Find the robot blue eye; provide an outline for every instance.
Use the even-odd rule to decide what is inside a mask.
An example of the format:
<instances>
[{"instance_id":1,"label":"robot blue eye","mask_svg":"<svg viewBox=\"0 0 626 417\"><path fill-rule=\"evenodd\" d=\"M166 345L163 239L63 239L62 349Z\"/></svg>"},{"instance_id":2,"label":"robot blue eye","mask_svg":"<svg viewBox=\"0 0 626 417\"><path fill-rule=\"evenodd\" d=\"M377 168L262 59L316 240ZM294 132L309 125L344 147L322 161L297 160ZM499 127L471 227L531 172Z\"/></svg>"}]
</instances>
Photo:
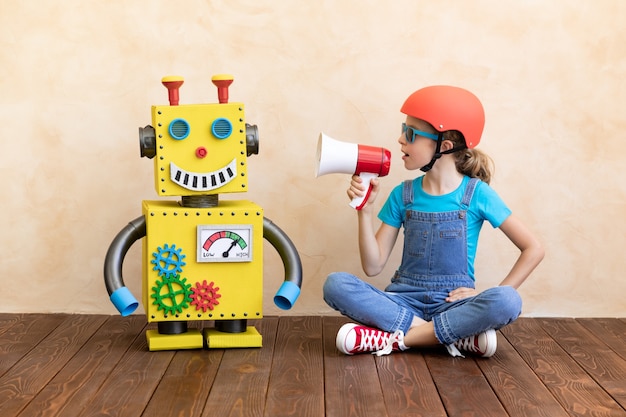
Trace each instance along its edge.
<instances>
[{"instance_id":1,"label":"robot blue eye","mask_svg":"<svg viewBox=\"0 0 626 417\"><path fill-rule=\"evenodd\" d=\"M190 128L189 124L186 120L179 118L172 120L169 126L169 133L171 137L177 140L183 140L188 136L190 132Z\"/></svg>"},{"instance_id":2,"label":"robot blue eye","mask_svg":"<svg viewBox=\"0 0 626 417\"><path fill-rule=\"evenodd\" d=\"M212 123L211 130L214 136L219 139L225 139L229 137L232 133L233 128L231 123L228 119L222 118L218 118Z\"/></svg>"}]
</instances>

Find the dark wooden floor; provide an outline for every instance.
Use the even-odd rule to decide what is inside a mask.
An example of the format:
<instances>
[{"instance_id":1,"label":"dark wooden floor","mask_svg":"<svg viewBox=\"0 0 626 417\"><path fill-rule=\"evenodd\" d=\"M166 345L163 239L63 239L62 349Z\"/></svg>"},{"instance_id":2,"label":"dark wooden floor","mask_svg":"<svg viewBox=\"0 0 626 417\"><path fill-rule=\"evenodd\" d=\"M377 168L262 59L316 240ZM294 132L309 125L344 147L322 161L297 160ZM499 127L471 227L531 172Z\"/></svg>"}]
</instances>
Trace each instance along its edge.
<instances>
[{"instance_id":1,"label":"dark wooden floor","mask_svg":"<svg viewBox=\"0 0 626 417\"><path fill-rule=\"evenodd\" d=\"M143 316L120 317L116 316L80 315L0 314L0 416L91 416L257 416L261 417L298 416L377 417L390 416L549 416L626 416L626 319L521 319L498 333L498 352L490 359L449 357L445 350L413 351L381 357L370 355L344 356L333 347L336 330L347 320L337 317L267 317L255 323L264 338L264 348L165 352L148 352L145 339L146 322Z\"/></svg>"}]
</instances>

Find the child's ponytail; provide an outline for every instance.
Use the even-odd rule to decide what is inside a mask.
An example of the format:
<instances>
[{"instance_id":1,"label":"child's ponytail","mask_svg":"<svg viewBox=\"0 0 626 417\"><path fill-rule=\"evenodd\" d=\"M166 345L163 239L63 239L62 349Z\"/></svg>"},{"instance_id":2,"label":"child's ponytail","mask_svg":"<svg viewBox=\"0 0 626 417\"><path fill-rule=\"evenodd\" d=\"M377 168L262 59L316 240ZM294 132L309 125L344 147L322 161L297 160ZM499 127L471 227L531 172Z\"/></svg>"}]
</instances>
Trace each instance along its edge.
<instances>
[{"instance_id":1,"label":"child's ponytail","mask_svg":"<svg viewBox=\"0 0 626 417\"><path fill-rule=\"evenodd\" d=\"M454 153L456 169L462 174L473 178L477 178L489 185L494 169L494 165L493 161L487 154L480 150L476 149L464 149ZM461 147L465 146L465 140L461 132L457 131L448 131L444 133L443 139L452 141L455 147Z\"/></svg>"},{"instance_id":2,"label":"child's ponytail","mask_svg":"<svg viewBox=\"0 0 626 417\"><path fill-rule=\"evenodd\" d=\"M493 161L487 154L477 149L467 149L457 152L455 155L455 162L457 170L461 173L472 178L477 178L488 184L490 183L494 166Z\"/></svg>"}]
</instances>

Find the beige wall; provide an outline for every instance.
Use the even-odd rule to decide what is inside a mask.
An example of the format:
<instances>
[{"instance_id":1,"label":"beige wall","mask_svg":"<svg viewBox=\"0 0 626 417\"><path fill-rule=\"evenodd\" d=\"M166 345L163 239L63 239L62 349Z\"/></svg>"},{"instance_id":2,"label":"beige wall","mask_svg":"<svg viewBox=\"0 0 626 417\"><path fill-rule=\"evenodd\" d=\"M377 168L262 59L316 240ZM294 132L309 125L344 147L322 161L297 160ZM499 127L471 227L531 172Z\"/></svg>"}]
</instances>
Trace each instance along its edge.
<instances>
[{"instance_id":1,"label":"beige wall","mask_svg":"<svg viewBox=\"0 0 626 417\"><path fill-rule=\"evenodd\" d=\"M450 83L473 90L485 104L487 122L481 148L494 158L498 167L493 185L513 210L539 235L548 250L544 262L521 289L527 316L626 316L626 255L625 109L626 99L626 3L618 0L520 1L265 1L167 1L163 0L107 1L0 1L0 153L1 163L0 312L80 312L117 314L109 300L102 279L103 257L113 237L126 223L141 214L141 199L154 199L152 162L139 157L137 127L150 123L150 105L166 103L166 91L159 82L168 73L185 76L180 103L216 102L215 91L209 79L214 73L234 73L230 99L246 103L248 122L259 125L262 151L250 159L250 191L241 197L263 205L266 215L287 232L299 249L305 272L302 297L288 314L331 314L320 296L325 274L339 269L361 274L356 245L355 215L344 196L349 177L337 174L314 179L315 147L320 130L345 141L385 146L393 152L391 174L383 180L384 193L414 173L403 170L396 141L402 119L398 108L409 93L427 84ZM501 233L485 226L476 268L480 288L498 284L516 257L515 250ZM270 299L282 280L282 263L266 243L266 314L279 314ZM140 297L140 244L130 250L124 268L126 285ZM371 281L383 286L399 261L399 244L386 271Z\"/></svg>"}]
</instances>

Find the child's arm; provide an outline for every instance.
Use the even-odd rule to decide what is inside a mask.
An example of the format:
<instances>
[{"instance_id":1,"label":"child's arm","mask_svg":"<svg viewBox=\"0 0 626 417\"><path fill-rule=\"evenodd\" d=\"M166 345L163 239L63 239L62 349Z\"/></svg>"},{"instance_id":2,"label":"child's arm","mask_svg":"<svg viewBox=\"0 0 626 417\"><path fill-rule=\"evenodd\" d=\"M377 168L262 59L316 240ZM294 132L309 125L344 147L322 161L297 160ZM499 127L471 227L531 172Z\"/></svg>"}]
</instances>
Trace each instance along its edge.
<instances>
[{"instance_id":1,"label":"child's arm","mask_svg":"<svg viewBox=\"0 0 626 417\"><path fill-rule=\"evenodd\" d=\"M398 229L384 223L382 223L375 235L374 233L371 216L368 212L364 213L362 209L358 214L359 232L359 247L362 267L367 276L375 276L379 274L385 266L398 235Z\"/></svg>"},{"instance_id":2,"label":"child's arm","mask_svg":"<svg viewBox=\"0 0 626 417\"><path fill-rule=\"evenodd\" d=\"M544 257L545 251L541 244L519 219L511 215L499 226L503 233L519 248L521 252L519 257L508 274L499 285L509 285L517 288L522 284Z\"/></svg>"},{"instance_id":3,"label":"child's arm","mask_svg":"<svg viewBox=\"0 0 626 417\"><path fill-rule=\"evenodd\" d=\"M398 236L399 229L383 223L381 225L376 233L374 233L373 222L374 213L372 207L378 193L379 187L379 183L377 179L373 179L371 183L372 187L369 199L363 208L358 211L358 241L362 268L367 276L374 276L379 274L384 268ZM353 176L350 189L348 191L348 195L351 199L365 192L365 190L361 183L361 179L357 176Z\"/></svg>"},{"instance_id":4,"label":"child's arm","mask_svg":"<svg viewBox=\"0 0 626 417\"><path fill-rule=\"evenodd\" d=\"M544 257L544 250L540 243L521 221L512 215L511 215L501 224L500 228L507 237L520 249L521 253L519 257L508 274L500 284L501 286L508 285L517 288L522 284ZM449 295L446 299L447 302L452 302L477 295L477 289L462 287L451 291Z\"/></svg>"}]
</instances>

